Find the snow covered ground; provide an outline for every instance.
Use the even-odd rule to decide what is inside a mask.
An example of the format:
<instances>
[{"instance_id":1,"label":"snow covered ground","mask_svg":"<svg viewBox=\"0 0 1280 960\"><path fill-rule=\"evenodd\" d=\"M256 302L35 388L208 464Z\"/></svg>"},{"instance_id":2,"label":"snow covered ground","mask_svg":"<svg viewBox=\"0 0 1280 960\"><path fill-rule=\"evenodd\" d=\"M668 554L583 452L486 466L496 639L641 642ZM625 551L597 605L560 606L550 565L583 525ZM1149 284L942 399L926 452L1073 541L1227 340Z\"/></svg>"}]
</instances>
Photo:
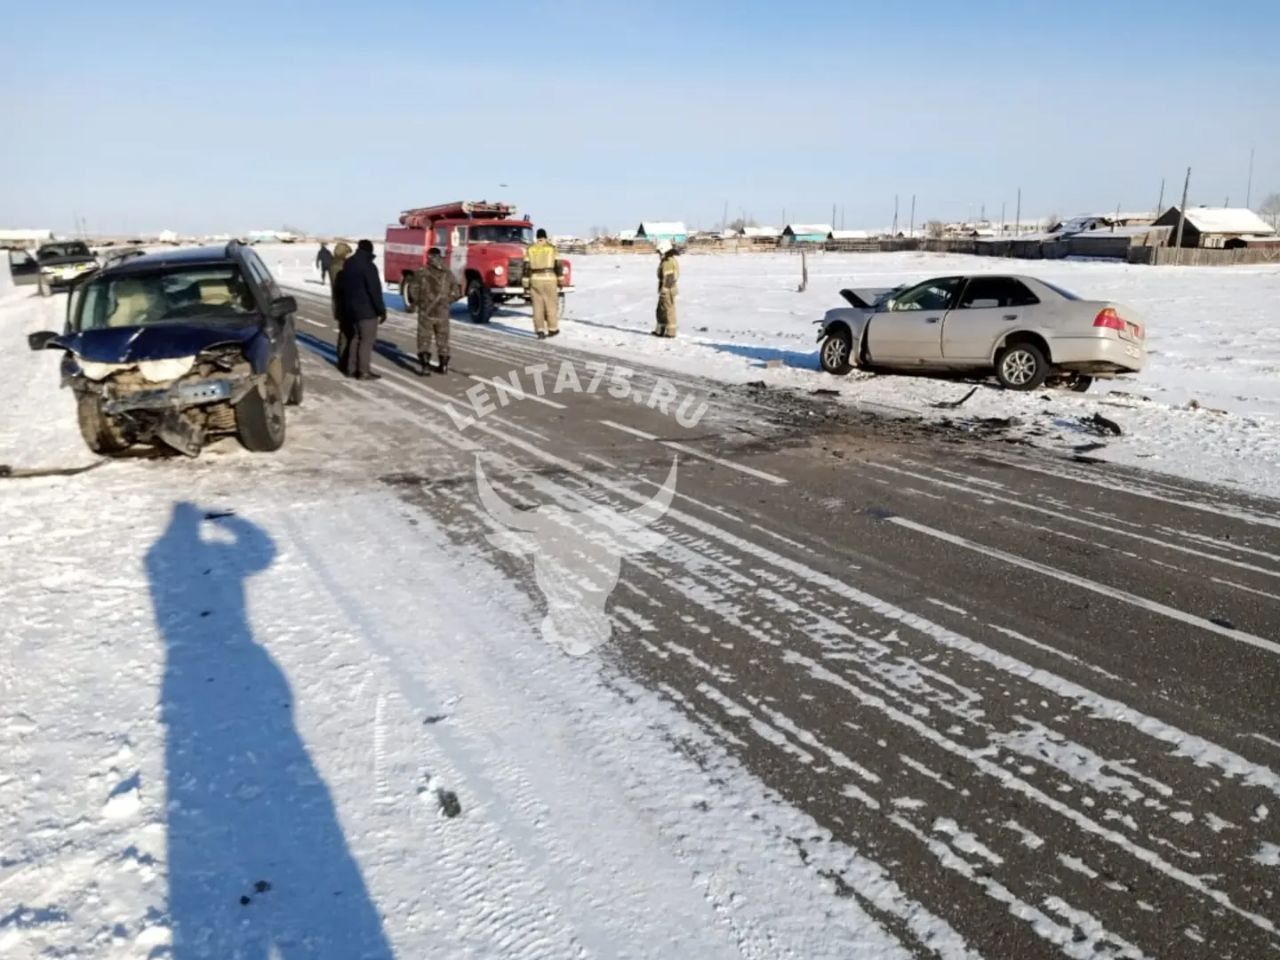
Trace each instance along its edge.
<instances>
[{"instance_id":1,"label":"snow covered ground","mask_svg":"<svg viewBox=\"0 0 1280 960\"><path fill-rule=\"evenodd\" d=\"M567 657L540 639L538 601L481 553L465 549L429 514L369 478L378 446L333 396L291 412L291 441L277 456L255 457L224 441L196 461L127 459L100 465L78 438L69 393L57 389L57 355L25 353L23 335L60 326L63 302L12 289L0 272L0 334L17 351L0 391L0 553L7 608L0 629L0 957L514 956L905 957L904 931L948 958L975 955L954 927L903 892L884 865L846 846L767 788L685 714L602 659ZM1036 442L1069 447L1082 439L1072 423L1099 410L1127 429L1104 455L1275 492L1280 342L1274 306L1280 271L1142 269L1090 263L1027 264L1037 274L1083 292L1132 302L1152 320L1153 367L1118 396L980 391L962 410L964 417L1015 415L1053 428ZM937 416L928 403L960 396L968 384L901 377L829 378L814 369L814 320L846 284L880 285L932 273L1003 266L995 261L900 256L815 258L808 293L794 293L799 261L786 256L686 257L681 340L651 339L652 259L581 257L566 339L593 350L729 380L763 380L782 389L838 388L848 401ZM267 261L293 283L306 278L310 250L263 247ZM988 849L949 813L934 828L980 859ZM854 880L855 896L832 896L835 879ZM1149 719L1117 702L1114 709L1138 726ZM309 354L318 386L335 377ZM1092 870L1072 854L1061 861L1069 871ZM1273 845L1260 846L1258 864L1275 860ZM525 325L515 310L497 322ZM810 839L802 860L793 838Z\"/></svg>"},{"instance_id":2,"label":"snow covered ground","mask_svg":"<svg viewBox=\"0 0 1280 960\"><path fill-rule=\"evenodd\" d=\"M1118 423L1125 432L1090 456L1280 496L1280 266L1216 268L1134 266L1104 261L1018 261L950 255L898 253L890 254L820 254L809 257L809 288L799 294L800 258L789 254L689 255L681 258L680 338L675 344L650 337L655 301L655 258L643 256L582 256L575 258L575 291L570 300L573 345L617 357L735 382L761 380L776 387L837 390L844 400L874 408L964 422L986 417L1018 417L1015 433L1030 434L1038 445L1066 450L1099 439L1082 431L1080 421L1097 412ZM844 286L890 286L930 276L966 272L1026 272L1092 298L1116 299L1137 308L1148 319L1149 366L1139 377L1097 382L1086 396L1048 389L1020 395L985 386L958 410L938 410L933 403L961 398L971 385L953 380L855 373L840 380L818 370L815 320L831 307L844 305L837 292ZM271 267L290 280L307 276L312 249L278 246L260 248ZM765 367L768 360L782 360L782 367ZM503 322L522 324L514 315Z\"/></svg>"},{"instance_id":3,"label":"snow covered ground","mask_svg":"<svg viewBox=\"0 0 1280 960\"><path fill-rule=\"evenodd\" d=\"M341 404L309 403L290 416L292 441L279 455L257 458L223 442L196 461L122 460L96 466L77 435L70 396L57 388L57 356L20 352L1 383L0 553L6 611L0 626L0 956L125 958L342 957L906 957L886 917L942 944L956 944L956 934L849 849L821 852L827 832L774 797L677 709L593 658L568 658L538 638L541 610L507 575L451 542L432 519L368 480L368 451L350 429L338 449L326 439L344 426ZM60 326L63 298L43 299L0 286L0 331L13 350L27 332ZM828 871L854 870L878 890L874 919L855 899L832 897ZM803 863L789 837L812 837L813 859Z\"/></svg>"}]
</instances>

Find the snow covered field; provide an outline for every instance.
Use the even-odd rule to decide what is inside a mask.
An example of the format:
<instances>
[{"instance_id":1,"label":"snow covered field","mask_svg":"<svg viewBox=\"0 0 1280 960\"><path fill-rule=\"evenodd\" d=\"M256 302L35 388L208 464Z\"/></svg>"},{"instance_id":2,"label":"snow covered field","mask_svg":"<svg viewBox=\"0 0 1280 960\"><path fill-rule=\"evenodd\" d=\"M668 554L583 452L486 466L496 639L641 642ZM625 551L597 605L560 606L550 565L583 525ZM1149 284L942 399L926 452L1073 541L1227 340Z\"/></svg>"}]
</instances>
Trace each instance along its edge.
<instances>
[{"instance_id":1,"label":"snow covered field","mask_svg":"<svg viewBox=\"0 0 1280 960\"><path fill-rule=\"evenodd\" d=\"M1125 433L1089 455L1280 496L1280 266L1219 268L1133 266L1103 261L1019 261L949 255L899 253L891 254L820 254L809 257L809 290L799 294L800 258L789 254L689 255L681 258L680 340L673 344L647 336L653 325L656 258L645 256L581 256L574 258L576 287L569 306L571 344L617 357L733 382L755 381L802 390L835 389L844 400L874 408L961 421L985 417L1018 417L1023 434L1035 430L1038 445L1066 450L1099 439L1081 432L1079 421L1098 412L1121 425ZM831 307L844 305L837 291L846 286L881 287L939 275L969 272L1025 272L1091 298L1115 299L1135 307L1148 319L1149 366L1139 377L1097 382L1086 396L1048 389L1020 395L985 386L958 410L939 411L930 404L961 398L971 385L952 380L858 373L839 380L818 370L815 320ZM310 248L278 246L259 248L270 266L289 280L309 276ZM500 322L527 329L514 310ZM782 368L763 366L767 360L782 360Z\"/></svg>"}]
</instances>

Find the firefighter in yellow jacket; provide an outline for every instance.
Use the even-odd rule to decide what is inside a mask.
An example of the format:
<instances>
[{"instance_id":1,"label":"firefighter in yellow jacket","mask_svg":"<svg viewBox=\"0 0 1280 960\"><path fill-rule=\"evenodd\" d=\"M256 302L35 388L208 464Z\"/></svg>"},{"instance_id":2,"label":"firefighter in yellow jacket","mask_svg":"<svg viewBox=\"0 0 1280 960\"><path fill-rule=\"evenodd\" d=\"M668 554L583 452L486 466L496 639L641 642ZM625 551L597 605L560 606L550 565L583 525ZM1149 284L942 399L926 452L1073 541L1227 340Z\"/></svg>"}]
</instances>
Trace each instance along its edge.
<instances>
[{"instance_id":1,"label":"firefighter in yellow jacket","mask_svg":"<svg viewBox=\"0 0 1280 960\"><path fill-rule=\"evenodd\" d=\"M653 332L655 336L675 338L677 325L676 300L679 276L679 266L676 258L678 252L674 246L668 242L664 242L660 248L661 256L657 272L658 286L658 300L656 314L656 326Z\"/></svg>"},{"instance_id":2,"label":"firefighter in yellow jacket","mask_svg":"<svg viewBox=\"0 0 1280 960\"><path fill-rule=\"evenodd\" d=\"M558 304L561 267L556 247L547 240L545 229L538 229L535 243L527 248L522 283L532 299L534 329L538 339L557 336L559 332Z\"/></svg>"}]
</instances>

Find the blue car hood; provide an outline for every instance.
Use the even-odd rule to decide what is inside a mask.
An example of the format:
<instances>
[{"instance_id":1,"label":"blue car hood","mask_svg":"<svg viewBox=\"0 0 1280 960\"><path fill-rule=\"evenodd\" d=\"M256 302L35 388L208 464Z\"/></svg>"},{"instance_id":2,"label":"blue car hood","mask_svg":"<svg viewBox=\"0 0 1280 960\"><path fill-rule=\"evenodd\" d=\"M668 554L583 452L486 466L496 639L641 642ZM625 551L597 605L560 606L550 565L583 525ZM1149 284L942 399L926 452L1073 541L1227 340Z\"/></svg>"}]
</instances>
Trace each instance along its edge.
<instances>
[{"instance_id":1,"label":"blue car hood","mask_svg":"<svg viewBox=\"0 0 1280 960\"><path fill-rule=\"evenodd\" d=\"M168 324L99 329L59 337L55 342L86 361L119 364L190 357L218 344L236 344L244 347L260 334L260 329L255 321L243 326L193 324Z\"/></svg>"}]
</instances>

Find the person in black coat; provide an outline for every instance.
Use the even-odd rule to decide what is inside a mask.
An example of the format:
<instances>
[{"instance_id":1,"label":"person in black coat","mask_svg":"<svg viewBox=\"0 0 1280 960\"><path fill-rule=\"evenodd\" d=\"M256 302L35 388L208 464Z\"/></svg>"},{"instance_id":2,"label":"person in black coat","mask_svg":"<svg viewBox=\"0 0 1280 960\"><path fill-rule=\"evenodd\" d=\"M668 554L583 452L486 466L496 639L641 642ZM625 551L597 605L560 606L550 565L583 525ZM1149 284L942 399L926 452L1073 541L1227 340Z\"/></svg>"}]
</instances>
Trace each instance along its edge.
<instances>
[{"instance_id":1,"label":"person in black coat","mask_svg":"<svg viewBox=\"0 0 1280 960\"><path fill-rule=\"evenodd\" d=\"M379 375L371 371L372 356L377 336L378 325L386 319L386 310L383 298L381 277L375 264L373 246L369 239L359 240L356 251L344 264L336 279L336 290L341 316L351 330L352 340L347 352L345 374L360 379L379 379Z\"/></svg>"},{"instance_id":2,"label":"person in black coat","mask_svg":"<svg viewBox=\"0 0 1280 960\"><path fill-rule=\"evenodd\" d=\"M322 282L329 282L333 258L333 254L324 242L321 242L320 248L316 256L315 264L321 274L321 278Z\"/></svg>"}]
</instances>

